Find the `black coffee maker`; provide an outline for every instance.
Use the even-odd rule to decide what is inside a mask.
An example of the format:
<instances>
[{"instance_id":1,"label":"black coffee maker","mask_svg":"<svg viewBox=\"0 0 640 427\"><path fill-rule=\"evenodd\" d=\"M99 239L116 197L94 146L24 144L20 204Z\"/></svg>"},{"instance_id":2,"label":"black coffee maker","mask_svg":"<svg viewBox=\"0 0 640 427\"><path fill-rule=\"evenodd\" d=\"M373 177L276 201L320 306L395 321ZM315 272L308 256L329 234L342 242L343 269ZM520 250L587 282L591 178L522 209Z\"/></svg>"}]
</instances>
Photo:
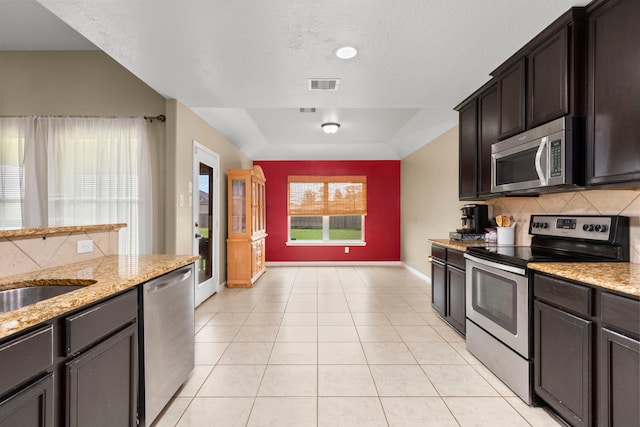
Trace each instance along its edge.
<instances>
[{"instance_id":1,"label":"black coffee maker","mask_svg":"<svg viewBox=\"0 0 640 427\"><path fill-rule=\"evenodd\" d=\"M478 204L468 204L461 207L462 217L461 215L462 228L455 230L459 233L464 234L474 234L479 235L485 233L485 228L490 226L490 223L488 215L488 205Z\"/></svg>"}]
</instances>

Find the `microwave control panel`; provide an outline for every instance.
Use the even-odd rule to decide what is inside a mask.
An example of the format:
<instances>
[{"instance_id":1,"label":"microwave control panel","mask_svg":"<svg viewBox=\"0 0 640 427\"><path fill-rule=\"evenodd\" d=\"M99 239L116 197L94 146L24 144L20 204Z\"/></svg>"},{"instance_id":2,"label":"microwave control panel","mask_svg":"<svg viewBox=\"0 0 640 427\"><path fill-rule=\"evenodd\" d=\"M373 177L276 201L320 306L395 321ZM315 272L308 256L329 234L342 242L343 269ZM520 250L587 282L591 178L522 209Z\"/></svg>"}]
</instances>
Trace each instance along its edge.
<instances>
[{"instance_id":1,"label":"microwave control panel","mask_svg":"<svg viewBox=\"0 0 640 427\"><path fill-rule=\"evenodd\" d=\"M557 177L562 175L562 141L559 139L551 141L550 146L550 154L549 152L550 160L550 177Z\"/></svg>"}]
</instances>

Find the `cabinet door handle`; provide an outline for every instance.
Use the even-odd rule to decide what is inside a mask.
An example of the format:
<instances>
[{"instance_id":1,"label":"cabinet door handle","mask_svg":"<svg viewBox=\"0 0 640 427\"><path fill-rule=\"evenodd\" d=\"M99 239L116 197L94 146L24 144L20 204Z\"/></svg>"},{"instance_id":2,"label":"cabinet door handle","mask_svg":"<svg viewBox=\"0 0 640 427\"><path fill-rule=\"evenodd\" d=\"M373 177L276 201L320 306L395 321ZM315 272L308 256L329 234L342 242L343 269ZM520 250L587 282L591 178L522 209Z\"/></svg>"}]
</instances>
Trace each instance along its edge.
<instances>
[{"instance_id":1,"label":"cabinet door handle","mask_svg":"<svg viewBox=\"0 0 640 427\"><path fill-rule=\"evenodd\" d=\"M159 291L163 289L182 282L187 279L191 276L191 269L181 272L180 271L179 275L172 277L168 277L166 281L160 281L157 283L151 284L147 289L148 293Z\"/></svg>"}]
</instances>

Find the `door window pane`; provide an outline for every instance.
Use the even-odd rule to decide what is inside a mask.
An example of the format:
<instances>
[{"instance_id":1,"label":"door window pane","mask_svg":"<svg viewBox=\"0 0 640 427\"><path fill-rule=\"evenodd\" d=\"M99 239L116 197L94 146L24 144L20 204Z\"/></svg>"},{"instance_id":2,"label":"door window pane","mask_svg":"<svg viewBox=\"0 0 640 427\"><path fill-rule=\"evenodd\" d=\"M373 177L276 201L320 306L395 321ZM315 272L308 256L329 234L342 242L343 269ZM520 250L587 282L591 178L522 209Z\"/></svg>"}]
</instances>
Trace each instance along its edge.
<instances>
[{"instance_id":1,"label":"door window pane","mask_svg":"<svg viewBox=\"0 0 640 427\"><path fill-rule=\"evenodd\" d=\"M211 240L212 232L211 228L212 218L213 176L213 169L205 164L200 163L199 182L198 181L199 196L198 233L201 237L199 239L199 251L200 259L197 264L198 274L198 284L211 278L213 274L212 269L212 244Z\"/></svg>"}]
</instances>

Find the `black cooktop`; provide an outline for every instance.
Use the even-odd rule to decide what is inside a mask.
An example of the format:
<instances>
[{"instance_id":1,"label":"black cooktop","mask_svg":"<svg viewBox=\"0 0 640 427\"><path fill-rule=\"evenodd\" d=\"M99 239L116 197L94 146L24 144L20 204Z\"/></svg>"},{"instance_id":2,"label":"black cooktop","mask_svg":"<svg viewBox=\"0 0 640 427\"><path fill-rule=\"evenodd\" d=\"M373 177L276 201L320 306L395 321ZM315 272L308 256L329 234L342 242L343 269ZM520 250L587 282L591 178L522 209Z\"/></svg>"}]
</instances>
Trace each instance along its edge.
<instances>
[{"instance_id":1,"label":"black cooktop","mask_svg":"<svg viewBox=\"0 0 640 427\"><path fill-rule=\"evenodd\" d=\"M577 253L554 251L543 249L538 249L526 246L488 246L484 247L471 247L466 249L470 255L474 255L487 260L505 263L522 267L526 267L529 262L589 262L608 261L600 256L593 256Z\"/></svg>"}]
</instances>

